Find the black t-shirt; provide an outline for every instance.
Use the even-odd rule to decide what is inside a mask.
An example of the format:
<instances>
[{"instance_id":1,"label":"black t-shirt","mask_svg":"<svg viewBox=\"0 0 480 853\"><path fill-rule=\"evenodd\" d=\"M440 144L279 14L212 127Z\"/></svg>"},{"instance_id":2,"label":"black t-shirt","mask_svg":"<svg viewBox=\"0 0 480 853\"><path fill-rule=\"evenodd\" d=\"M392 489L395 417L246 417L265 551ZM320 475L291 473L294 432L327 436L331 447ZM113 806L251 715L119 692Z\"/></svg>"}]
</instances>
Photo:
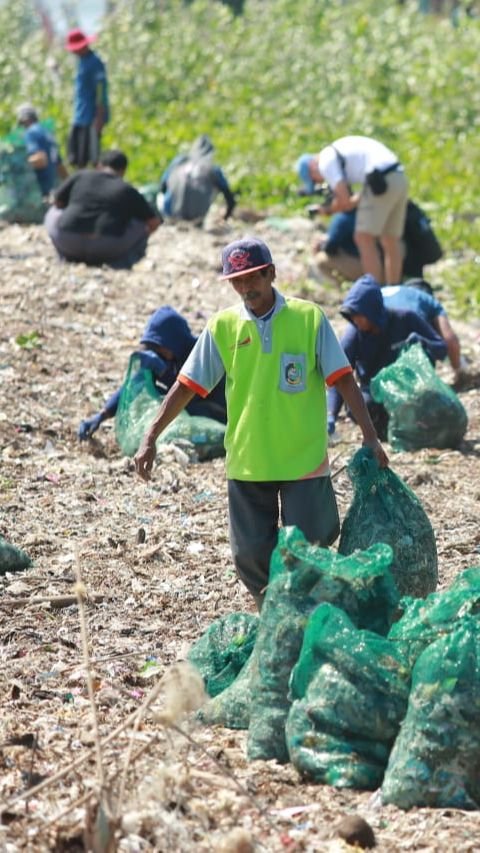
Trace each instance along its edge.
<instances>
[{"instance_id":1,"label":"black t-shirt","mask_svg":"<svg viewBox=\"0 0 480 853\"><path fill-rule=\"evenodd\" d=\"M60 230L101 235L120 236L124 233L129 222L133 219L144 221L155 217L155 212L141 194L133 187L116 174L96 170L86 169L78 172L66 179L56 192L55 197L65 209L59 219L58 226Z\"/></svg>"}]
</instances>

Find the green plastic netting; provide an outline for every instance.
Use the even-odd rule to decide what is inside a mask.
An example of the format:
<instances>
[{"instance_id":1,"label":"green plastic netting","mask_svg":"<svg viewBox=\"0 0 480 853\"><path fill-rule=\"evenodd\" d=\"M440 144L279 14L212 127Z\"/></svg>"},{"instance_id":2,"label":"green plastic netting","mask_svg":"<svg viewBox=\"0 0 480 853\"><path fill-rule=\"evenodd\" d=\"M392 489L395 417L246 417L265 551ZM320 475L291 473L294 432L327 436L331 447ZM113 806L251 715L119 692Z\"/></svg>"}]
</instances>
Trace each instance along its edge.
<instances>
[{"instance_id":1,"label":"green plastic netting","mask_svg":"<svg viewBox=\"0 0 480 853\"><path fill-rule=\"evenodd\" d=\"M133 353L130 358L115 418L115 435L122 452L127 456L134 456L138 449L145 433L157 414L162 398L156 388L152 372L142 367L138 354ZM225 455L224 444L225 425L210 418L199 416L191 416L183 410L159 437L158 444L170 443L178 441L191 443L198 459L202 461Z\"/></svg>"},{"instance_id":2,"label":"green plastic netting","mask_svg":"<svg viewBox=\"0 0 480 853\"><path fill-rule=\"evenodd\" d=\"M447 590L429 595L425 600L413 599L402 600L399 605L403 610L403 616L392 625L388 637L403 649L412 666L425 648L440 637L448 634L457 629L462 619L468 615L480 621L480 568L474 567L464 571Z\"/></svg>"},{"instance_id":3,"label":"green plastic netting","mask_svg":"<svg viewBox=\"0 0 480 853\"><path fill-rule=\"evenodd\" d=\"M204 680L206 690L209 696L214 697L221 693L231 685L249 659L254 647L258 625L258 616L252 614L240 612L234 612L215 621L191 648L186 657L200 672Z\"/></svg>"},{"instance_id":4,"label":"green plastic netting","mask_svg":"<svg viewBox=\"0 0 480 853\"><path fill-rule=\"evenodd\" d=\"M197 713L197 719L205 725L220 725L233 729L248 729L250 721L251 703L251 687L254 671L257 665L257 660L254 647L253 653L237 677L230 686L206 703Z\"/></svg>"},{"instance_id":5,"label":"green plastic netting","mask_svg":"<svg viewBox=\"0 0 480 853\"><path fill-rule=\"evenodd\" d=\"M280 530L278 544L272 556L269 583L261 614L253 658L251 688L251 709L247 751L248 759L275 759L281 762L289 760L284 728L291 700L288 694L288 682L291 671L298 658L308 617L319 602L330 601L345 609L359 626L377 626L386 633L398 601L398 593L389 570L392 555L389 546L375 546L366 553L346 558L307 542L301 531L292 526Z\"/></svg>"},{"instance_id":6,"label":"green plastic netting","mask_svg":"<svg viewBox=\"0 0 480 853\"><path fill-rule=\"evenodd\" d=\"M435 590L438 579L436 542L431 524L418 498L390 468L380 468L371 450L363 446L356 452L348 466L348 473L354 488L354 498L343 521L338 549L341 554L352 554L358 549L366 549L373 543L381 542L390 544L394 555L391 570L401 594L422 597Z\"/></svg>"},{"instance_id":7,"label":"green plastic netting","mask_svg":"<svg viewBox=\"0 0 480 853\"><path fill-rule=\"evenodd\" d=\"M289 745L291 761L305 781L313 781L341 788L354 788L364 790L375 790L381 783L390 750L383 745L360 739L347 739L317 730L310 717L308 705L305 701L297 701L292 704L286 727L286 734ZM374 753L376 760L372 757Z\"/></svg>"},{"instance_id":8,"label":"green plastic netting","mask_svg":"<svg viewBox=\"0 0 480 853\"><path fill-rule=\"evenodd\" d=\"M480 809L480 707L479 626L477 621L465 616L456 630L428 646L422 653L413 670L412 687L406 716L390 757L382 788L382 800L404 809L423 806L445 808Z\"/></svg>"},{"instance_id":9,"label":"green plastic netting","mask_svg":"<svg viewBox=\"0 0 480 853\"><path fill-rule=\"evenodd\" d=\"M382 369L371 381L371 392L374 399L384 405L389 414L388 433L388 441L395 450L414 450L427 447L444 448L457 448L464 437L468 423L466 411L455 392L440 379L420 344L415 344L402 352L394 363Z\"/></svg>"},{"instance_id":10,"label":"green plastic netting","mask_svg":"<svg viewBox=\"0 0 480 853\"><path fill-rule=\"evenodd\" d=\"M33 170L28 162L28 156L22 131L16 130L0 139L0 219L12 223L42 223L47 208L43 202L38 182Z\"/></svg>"},{"instance_id":11,"label":"green plastic netting","mask_svg":"<svg viewBox=\"0 0 480 853\"><path fill-rule=\"evenodd\" d=\"M30 567L32 563L31 559L24 551L9 543L0 536L0 575L3 575L7 572L16 572Z\"/></svg>"},{"instance_id":12,"label":"green plastic netting","mask_svg":"<svg viewBox=\"0 0 480 853\"><path fill-rule=\"evenodd\" d=\"M344 612L329 604L322 604L313 613L308 622L299 659L292 672L290 683L290 694L294 700L286 725L287 744L291 761L302 774L316 781L343 787L376 788L381 781L391 747L406 711L411 673L406 660L392 642L370 631L358 630Z\"/></svg>"}]
</instances>

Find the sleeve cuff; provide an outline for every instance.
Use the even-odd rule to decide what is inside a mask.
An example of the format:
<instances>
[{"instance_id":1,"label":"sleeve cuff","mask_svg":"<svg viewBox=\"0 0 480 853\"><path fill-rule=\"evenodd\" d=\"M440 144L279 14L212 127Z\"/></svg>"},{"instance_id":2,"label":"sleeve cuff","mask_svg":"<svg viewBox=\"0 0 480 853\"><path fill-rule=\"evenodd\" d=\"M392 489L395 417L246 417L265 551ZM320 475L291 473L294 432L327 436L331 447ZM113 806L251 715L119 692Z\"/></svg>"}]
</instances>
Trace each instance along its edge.
<instances>
[{"instance_id":1,"label":"sleeve cuff","mask_svg":"<svg viewBox=\"0 0 480 853\"><path fill-rule=\"evenodd\" d=\"M203 398L207 397L210 392L201 386L196 383L188 377L180 373L177 377L178 382L182 384L198 395Z\"/></svg>"},{"instance_id":2,"label":"sleeve cuff","mask_svg":"<svg viewBox=\"0 0 480 853\"><path fill-rule=\"evenodd\" d=\"M334 386L339 379L345 375L353 373L353 369L349 364L326 377L326 384L330 387Z\"/></svg>"}]
</instances>

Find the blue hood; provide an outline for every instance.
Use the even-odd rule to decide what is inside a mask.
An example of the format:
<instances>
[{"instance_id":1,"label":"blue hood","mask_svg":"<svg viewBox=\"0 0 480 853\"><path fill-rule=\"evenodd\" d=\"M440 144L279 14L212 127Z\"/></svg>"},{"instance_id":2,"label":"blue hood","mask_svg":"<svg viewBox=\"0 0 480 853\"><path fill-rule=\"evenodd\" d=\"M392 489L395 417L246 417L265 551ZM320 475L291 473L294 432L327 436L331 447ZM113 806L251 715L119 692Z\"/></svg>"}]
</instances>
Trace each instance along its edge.
<instances>
[{"instance_id":1,"label":"blue hood","mask_svg":"<svg viewBox=\"0 0 480 853\"><path fill-rule=\"evenodd\" d=\"M381 288L375 278L369 274L359 278L351 288L347 294L340 308L340 312L346 319L351 320L352 314L360 314L366 317L380 329L382 330L386 328L388 317L387 311L384 306Z\"/></svg>"},{"instance_id":2,"label":"blue hood","mask_svg":"<svg viewBox=\"0 0 480 853\"><path fill-rule=\"evenodd\" d=\"M152 343L170 349L174 354L176 363L182 365L196 342L196 338L192 333L185 318L170 306L162 306L153 313L148 320L142 336L140 342L144 344Z\"/></svg>"}]
</instances>

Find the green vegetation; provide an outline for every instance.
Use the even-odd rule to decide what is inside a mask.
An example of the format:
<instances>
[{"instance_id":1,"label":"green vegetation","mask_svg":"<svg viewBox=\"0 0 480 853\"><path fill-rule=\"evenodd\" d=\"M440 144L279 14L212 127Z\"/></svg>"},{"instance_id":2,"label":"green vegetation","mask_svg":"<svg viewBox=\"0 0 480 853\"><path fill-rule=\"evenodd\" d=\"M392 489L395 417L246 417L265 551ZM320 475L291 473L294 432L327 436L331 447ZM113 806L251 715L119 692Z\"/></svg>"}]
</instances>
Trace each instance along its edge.
<instances>
[{"instance_id":1,"label":"green vegetation","mask_svg":"<svg viewBox=\"0 0 480 853\"><path fill-rule=\"evenodd\" d=\"M243 14L235 16L227 5L209 0L130 0L116 5L98 40L98 51L108 63L112 105L112 122L105 135L105 144L120 146L131 156L130 179L140 184L157 179L170 158L202 131L212 134L219 157L243 203L279 214L303 208L304 203L296 197L293 165L300 152L314 151L341 134L358 133L378 137L398 153L409 173L412 197L426 208L449 255L462 261L445 269L443 281L454 289L459 307L477 310L480 296L476 250L480 242L480 206L476 197L480 167L480 96L478 56L480 52L480 20L461 17L455 29L448 20L419 14L415 0L402 5L390 0L246 0ZM11 128L14 107L20 100L31 100L55 122L59 139L64 141L69 122L74 60L57 44L53 52L58 69L47 67L47 47L42 32L32 29L31 0L18 0L0 7L0 27L3 37L0 53L0 130Z\"/></svg>"}]
</instances>

